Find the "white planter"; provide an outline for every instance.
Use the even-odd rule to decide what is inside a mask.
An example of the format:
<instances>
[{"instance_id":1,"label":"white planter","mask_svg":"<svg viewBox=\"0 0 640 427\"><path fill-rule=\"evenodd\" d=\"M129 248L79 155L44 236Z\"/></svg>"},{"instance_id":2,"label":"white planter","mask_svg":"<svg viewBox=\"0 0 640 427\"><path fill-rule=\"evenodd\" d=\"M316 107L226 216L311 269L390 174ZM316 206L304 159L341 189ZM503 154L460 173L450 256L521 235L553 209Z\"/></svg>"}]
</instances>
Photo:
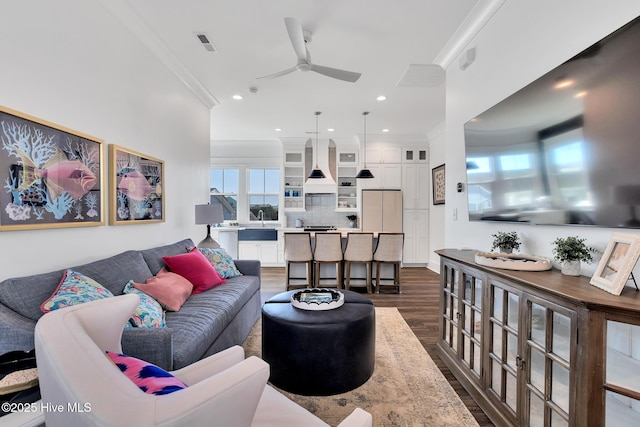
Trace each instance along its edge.
<instances>
[{"instance_id":1,"label":"white planter","mask_svg":"<svg viewBox=\"0 0 640 427\"><path fill-rule=\"evenodd\" d=\"M573 276L580 276L581 268L581 264L580 260L573 260L571 261L566 261L562 264L562 268L561 270L562 274Z\"/></svg>"},{"instance_id":2,"label":"white planter","mask_svg":"<svg viewBox=\"0 0 640 427\"><path fill-rule=\"evenodd\" d=\"M505 253L509 254L513 253L513 248L499 248L501 253Z\"/></svg>"}]
</instances>

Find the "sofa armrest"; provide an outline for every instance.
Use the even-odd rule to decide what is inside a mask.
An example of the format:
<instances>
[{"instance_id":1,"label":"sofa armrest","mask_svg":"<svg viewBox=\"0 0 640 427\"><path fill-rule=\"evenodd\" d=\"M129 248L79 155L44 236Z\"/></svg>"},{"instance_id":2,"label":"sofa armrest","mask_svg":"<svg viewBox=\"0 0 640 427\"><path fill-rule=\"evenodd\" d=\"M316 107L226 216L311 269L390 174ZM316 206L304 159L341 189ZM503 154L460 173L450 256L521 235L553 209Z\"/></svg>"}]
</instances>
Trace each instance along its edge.
<instances>
[{"instance_id":1,"label":"sofa armrest","mask_svg":"<svg viewBox=\"0 0 640 427\"><path fill-rule=\"evenodd\" d=\"M259 279L261 276L261 264L259 260L234 260L235 265L242 274L245 275L257 276Z\"/></svg>"},{"instance_id":2,"label":"sofa armrest","mask_svg":"<svg viewBox=\"0 0 640 427\"><path fill-rule=\"evenodd\" d=\"M172 329L168 328L124 328L122 336L122 350L124 354L141 359L154 364L168 371L172 370L173 364Z\"/></svg>"},{"instance_id":3,"label":"sofa armrest","mask_svg":"<svg viewBox=\"0 0 640 427\"><path fill-rule=\"evenodd\" d=\"M36 322L17 313L0 303L0 354L18 350L29 351L35 347L34 340L34 333Z\"/></svg>"}]
</instances>

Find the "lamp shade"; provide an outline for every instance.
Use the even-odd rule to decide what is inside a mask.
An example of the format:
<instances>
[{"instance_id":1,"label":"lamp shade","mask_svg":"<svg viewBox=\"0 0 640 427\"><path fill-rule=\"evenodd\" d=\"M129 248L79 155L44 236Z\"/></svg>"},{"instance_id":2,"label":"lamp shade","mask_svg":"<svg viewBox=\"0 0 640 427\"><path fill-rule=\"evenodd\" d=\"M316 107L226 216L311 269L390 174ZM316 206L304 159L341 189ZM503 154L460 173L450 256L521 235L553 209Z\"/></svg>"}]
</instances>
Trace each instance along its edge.
<instances>
[{"instance_id":1,"label":"lamp shade","mask_svg":"<svg viewBox=\"0 0 640 427\"><path fill-rule=\"evenodd\" d=\"M326 177L324 173L323 173L321 169L313 169L309 175L308 178L313 179L321 179Z\"/></svg>"},{"instance_id":2,"label":"lamp shade","mask_svg":"<svg viewBox=\"0 0 640 427\"><path fill-rule=\"evenodd\" d=\"M374 178L374 176L370 170L368 169L362 169L357 173L356 178L359 179L367 179Z\"/></svg>"},{"instance_id":3,"label":"lamp shade","mask_svg":"<svg viewBox=\"0 0 640 427\"><path fill-rule=\"evenodd\" d=\"M196 224L215 224L220 223L224 221L222 206L217 204L216 205L207 204L203 205L195 205L195 218Z\"/></svg>"}]
</instances>

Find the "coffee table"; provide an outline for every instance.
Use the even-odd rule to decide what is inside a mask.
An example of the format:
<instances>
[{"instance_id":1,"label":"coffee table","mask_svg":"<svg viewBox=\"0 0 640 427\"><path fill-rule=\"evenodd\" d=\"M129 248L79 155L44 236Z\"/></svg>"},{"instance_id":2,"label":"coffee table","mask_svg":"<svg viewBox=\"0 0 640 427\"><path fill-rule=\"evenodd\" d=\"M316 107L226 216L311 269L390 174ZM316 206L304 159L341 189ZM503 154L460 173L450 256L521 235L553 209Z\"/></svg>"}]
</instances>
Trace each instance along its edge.
<instances>
[{"instance_id":1,"label":"coffee table","mask_svg":"<svg viewBox=\"0 0 640 427\"><path fill-rule=\"evenodd\" d=\"M265 302L262 311L262 358L270 364L270 382L275 386L289 392L302 395L325 396L343 393L354 389L365 383L371 376L374 370L375 358L375 312L372 301L354 291L340 290L345 296L345 303L339 308L323 311L311 311L294 308L290 302L293 291L278 294Z\"/></svg>"}]
</instances>

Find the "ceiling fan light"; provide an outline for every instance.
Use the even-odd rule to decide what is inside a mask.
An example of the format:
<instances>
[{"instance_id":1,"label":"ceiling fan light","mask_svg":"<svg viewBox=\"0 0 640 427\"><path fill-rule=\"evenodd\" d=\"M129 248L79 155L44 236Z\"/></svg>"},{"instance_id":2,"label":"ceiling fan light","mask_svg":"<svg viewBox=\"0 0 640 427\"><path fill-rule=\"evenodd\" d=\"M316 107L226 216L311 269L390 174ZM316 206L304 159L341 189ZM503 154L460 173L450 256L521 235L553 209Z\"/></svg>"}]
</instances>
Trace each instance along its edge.
<instances>
[{"instance_id":1,"label":"ceiling fan light","mask_svg":"<svg viewBox=\"0 0 640 427\"><path fill-rule=\"evenodd\" d=\"M364 168L357 173L356 178L359 179L369 179L374 178L374 176L369 169Z\"/></svg>"},{"instance_id":2,"label":"ceiling fan light","mask_svg":"<svg viewBox=\"0 0 640 427\"><path fill-rule=\"evenodd\" d=\"M326 178L325 174L323 173L321 169L313 169L309 175L308 174L308 179L319 179Z\"/></svg>"}]
</instances>

